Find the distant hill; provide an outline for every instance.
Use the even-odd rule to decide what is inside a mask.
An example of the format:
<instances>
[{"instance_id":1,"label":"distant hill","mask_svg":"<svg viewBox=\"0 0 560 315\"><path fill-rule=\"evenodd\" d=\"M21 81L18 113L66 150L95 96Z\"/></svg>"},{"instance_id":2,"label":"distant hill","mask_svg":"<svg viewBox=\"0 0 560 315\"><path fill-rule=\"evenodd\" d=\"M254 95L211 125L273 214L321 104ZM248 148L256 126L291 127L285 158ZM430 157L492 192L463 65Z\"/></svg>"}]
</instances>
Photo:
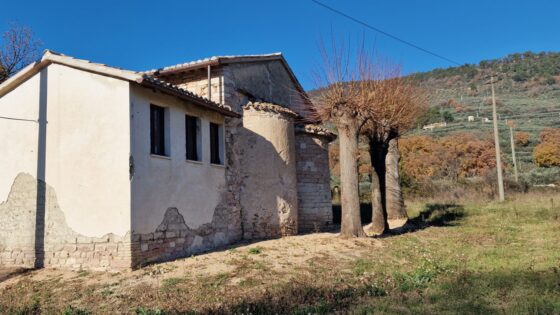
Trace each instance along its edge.
<instances>
[{"instance_id":1,"label":"distant hill","mask_svg":"<svg viewBox=\"0 0 560 315\"><path fill-rule=\"evenodd\" d=\"M484 118L492 119L490 96L490 76L495 75L495 88L498 101L498 110L501 144L507 157L510 149L509 134L505 121L512 120L516 126L515 130L529 133L529 145L517 149L522 170L532 169L532 152L541 130L546 127L560 127L560 53L550 52L533 53L527 52L512 54L500 59L482 61L477 65L467 65L434 70L427 72L413 74L412 78L428 92L431 108L427 116L420 119L419 125L447 120L447 127L433 130L433 131L418 129L411 131L410 134L426 134L436 136L442 136L452 133L466 131L480 133L492 133L492 123L483 122ZM468 116L473 116L474 122L468 122Z\"/></svg>"}]
</instances>

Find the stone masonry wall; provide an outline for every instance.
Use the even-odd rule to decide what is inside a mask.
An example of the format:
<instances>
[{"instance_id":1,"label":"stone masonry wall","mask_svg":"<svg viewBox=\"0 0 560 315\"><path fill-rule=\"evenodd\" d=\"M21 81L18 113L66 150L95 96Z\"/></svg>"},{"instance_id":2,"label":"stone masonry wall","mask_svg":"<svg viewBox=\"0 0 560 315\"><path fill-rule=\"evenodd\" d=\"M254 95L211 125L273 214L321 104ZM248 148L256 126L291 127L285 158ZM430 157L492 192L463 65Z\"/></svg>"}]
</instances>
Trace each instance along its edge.
<instances>
[{"instance_id":1,"label":"stone masonry wall","mask_svg":"<svg viewBox=\"0 0 560 315\"><path fill-rule=\"evenodd\" d=\"M206 67L205 69L200 69L173 74L162 76L160 77L166 81L196 94L200 96L208 98L208 75ZM216 68L211 68L211 100L217 103L224 104L225 94L224 96L223 79L223 72L222 68Z\"/></svg>"},{"instance_id":2,"label":"stone masonry wall","mask_svg":"<svg viewBox=\"0 0 560 315\"><path fill-rule=\"evenodd\" d=\"M247 63L235 63L226 65L222 67L223 85L223 98L224 104L229 106L237 112L242 113L244 106L251 102L263 102L275 104L289 109L299 114L305 107L304 100L288 73L280 61L275 60L273 61Z\"/></svg>"},{"instance_id":3,"label":"stone masonry wall","mask_svg":"<svg viewBox=\"0 0 560 315\"><path fill-rule=\"evenodd\" d=\"M77 269L114 269L129 268L131 260L130 239L128 234L122 237L110 234L97 238L80 235L71 229L66 223L64 215L59 207L54 189L42 181L37 180L29 174L20 173L15 179L7 200L0 205L0 265L6 266L33 267L61 267Z\"/></svg>"},{"instance_id":4,"label":"stone masonry wall","mask_svg":"<svg viewBox=\"0 0 560 315\"><path fill-rule=\"evenodd\" d=\"M243 230L245 239L252 239L278 237L298 234L296 160L293 121L295 113L277 105L261 103L251 103L245 106L243 124L245 128L240 136L243 142L244 153L241 168L244 176L241 194L241 202L243 209Z\"/></svg>"},{"instance_id":5,"label":"stone masonry wall","mask_svg":"<svg viewBox=\"0 0 560 315\"><path fill-rule=\"evenodd\" d=\"M299 220L299 224L300 232L314 232L328 229L332 224L332 210L330 184L329 164L328 153L328 144L331 139L324 135L319 135L296 129L296 149L298 188Z\"/></svg>"}]
</instances>

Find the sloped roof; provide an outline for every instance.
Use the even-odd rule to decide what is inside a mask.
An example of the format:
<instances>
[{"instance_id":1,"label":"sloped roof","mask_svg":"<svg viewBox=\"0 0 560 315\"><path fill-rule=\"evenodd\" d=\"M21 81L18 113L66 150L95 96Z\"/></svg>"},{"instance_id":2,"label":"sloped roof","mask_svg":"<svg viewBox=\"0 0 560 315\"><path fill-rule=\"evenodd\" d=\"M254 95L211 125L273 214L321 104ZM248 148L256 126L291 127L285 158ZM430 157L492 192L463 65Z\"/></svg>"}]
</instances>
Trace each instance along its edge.
<instances>
[{"instance_id":1,"label":"sloped roof","mask_svg":"<svg viewBox=\"0 0 560 315\"><path fill-rule=\"evenodd\" d=\"M6 94L18 86L23 82L47 66L54 63L89 72L137 83L139 85L155 89L167 94L177 97L195 104L231 117L240 117L240 115L234 112L228 107L219 104L162 80L146 73L117 68L98 63L94 63L87 60L73 58L65 55L48 50L46 50L41 59L29 65L0 85L0 97Z\"/></svg>"},{"instance_id":2,"label":"sloped roof","mask_svg":"<svg viewBox=\"0 0 560 315\"><path fill-rule=\"evenodd\" d=\"M158 69L154 69L146 71L144 73L157 76L204 68L208 66L214 66L237 63L249 63L269 61L277 61L281 62L299 92L303 94L306 102L310 102L305 91L292 70L281 52L277 52L275 53L265 54L245 55L215 56L203 59L169 66Z\"/></svg>"},{"instance_id":3,"label":"sloped roof","mask_svg":"<svg viewBox=\"0 0 560 315\"><path fill-rule=\"evenodd\" d=\"M192 70L205 67L209 65L217 65L231 63L254 62L259 61L276 60L283 59L282 53L277 52L269 54L247 55L240 55L218 56L214 56L207 58L197 60L178 64L156 69L145 71L146 73L154 74L152 73L164 74L171 73L177 71Z\"/></svg>"}]
</instances>

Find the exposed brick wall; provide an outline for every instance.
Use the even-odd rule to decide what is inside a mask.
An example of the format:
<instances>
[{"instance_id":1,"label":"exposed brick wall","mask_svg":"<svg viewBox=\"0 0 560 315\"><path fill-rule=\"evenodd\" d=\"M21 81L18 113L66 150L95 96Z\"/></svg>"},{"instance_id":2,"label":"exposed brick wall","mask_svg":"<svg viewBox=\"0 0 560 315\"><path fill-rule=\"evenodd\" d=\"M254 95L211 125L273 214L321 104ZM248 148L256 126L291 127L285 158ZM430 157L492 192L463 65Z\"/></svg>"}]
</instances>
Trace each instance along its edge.
<instances>
[{"instance_id":1,"label":"exposed brick wall","mask_svg":"<svg viewBox=\"0 0 560 315\"><path fill-rule=\"evenodd\" d=\"M227 222L239 222L238 218L232 217L230 212L224 207L216 210L212 223L206 224L196 229L191 229L185 222L183 217L176 208L168 208L162 222L158 227L155 232L143 234L133 234L132 241L132 267L139 267L149 263L165 261L188 256L232 243L240 240L239 227L229 227Z\"/></svg>"},{"instance_id":2,"label":"exposed brick wall","mask_svg":"<svg viewBox=\"0 0 560 315\"><path fill-rule=\"evenodd\" d=\"M301 131L296 133L296 150L298 189L299 219L299 226L300 232L312 232L326 230L332 225L332 210L330 184L328 149L329 138L322 135L312 134Z\"/></svg>"},{"instance_id":3,"label":"exposed brick wall","mask_svg":"<svg viewBox=\"0 0 560 315\"><path fill-rule=\"evenodd\" d=\"M130 268L131 261L130 238L128 234L122 237L111 234L98 238L80 235L67 226L64 215L59 207L54 189L48 185L28 174L21 173L15 179L6 202L0 204L0 265L7 266L34 267L64 267L76 269L111 269ZM36 231L45 231L44 235L37 235ZM36 219L39 212L39 220Z\"/></svg>"}]
</instances>

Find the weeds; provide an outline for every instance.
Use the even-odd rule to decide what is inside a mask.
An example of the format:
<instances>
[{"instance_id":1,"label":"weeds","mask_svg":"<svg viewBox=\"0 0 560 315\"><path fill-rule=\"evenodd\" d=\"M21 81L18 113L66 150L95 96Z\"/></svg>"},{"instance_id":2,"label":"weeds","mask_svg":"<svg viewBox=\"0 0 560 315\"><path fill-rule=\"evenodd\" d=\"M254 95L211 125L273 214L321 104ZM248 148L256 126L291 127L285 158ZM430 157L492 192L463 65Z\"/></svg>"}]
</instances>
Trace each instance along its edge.
<instances>
[{"instance_id":1,"label":"weeds","mask_svg":"<svg viewBox=\"0 0 560 315\"><path fill-rule=\"evenodd\" d=\"M262 251L261 248L257 247L253 247L255 248L250 248L248 251L249 254L253 254L256 255L261 254Z\"/></svg>"},{"instance_id":2,"label":"weeds","mask_svg":"<svg viewBox=\"0 0 560 315\"><path fill-rule=\"evenodd\" d=\"M77 273L77 277L85 277L89 275L90 273L89 271L85 270L79 270Z\"/></svg>"},{"instance_id":3,"label":"weeds","mask_svg":"<svg viewBox=\"0 0 560 315\"><path fill-rule=\"evenodd\" d=\"M180 278L167 278L162 281L161 289L164 291L167 291L171 289L177 285L185 281L184 279Z\"/></svg>"},{"instance_id":4,"label":"weeds","mask_svg":"<svg viewBox=\"0 0 560 315\"><path fill-rule=\"evenodd\" d=\"M89 315L92 313L88 311L78 308L72 306L68 306L64 309L63 314L64 315Z\"/></svg>"},{"instance_id":5,"label":"weeds","mask_svg":"<svg viewBox=\"0 0 560 315\"><path fill-rule=\"evenodd\" d=\"M369 260L361 258L359 259L358 259L354 262L353 273L356 275L360 276L372 271L373 270L375 266L373 262Z\"/></svg>"},{"instance_id":6,"label":"weeds","mask_svg":"<svg viewBox=\"0 0 560 315\"><path fill-rule=\"evenodd\" d=\"M139 315L167 315L168 313L162 310L158 309L152 309L141 307L140 307L136 309L136 314Z\"/></svg>"},{"instance_id":7,"label":"weeds","mask_svg":"<svg viewBox=\"0 0 560 315\"><path fill-rule=\"evenodd\" d=\"M105 288L102 292L101 290L101 295L106 298L107 297L108 297L114 293L114 291L109 288Z\"/></svg>"}]
</instances>

